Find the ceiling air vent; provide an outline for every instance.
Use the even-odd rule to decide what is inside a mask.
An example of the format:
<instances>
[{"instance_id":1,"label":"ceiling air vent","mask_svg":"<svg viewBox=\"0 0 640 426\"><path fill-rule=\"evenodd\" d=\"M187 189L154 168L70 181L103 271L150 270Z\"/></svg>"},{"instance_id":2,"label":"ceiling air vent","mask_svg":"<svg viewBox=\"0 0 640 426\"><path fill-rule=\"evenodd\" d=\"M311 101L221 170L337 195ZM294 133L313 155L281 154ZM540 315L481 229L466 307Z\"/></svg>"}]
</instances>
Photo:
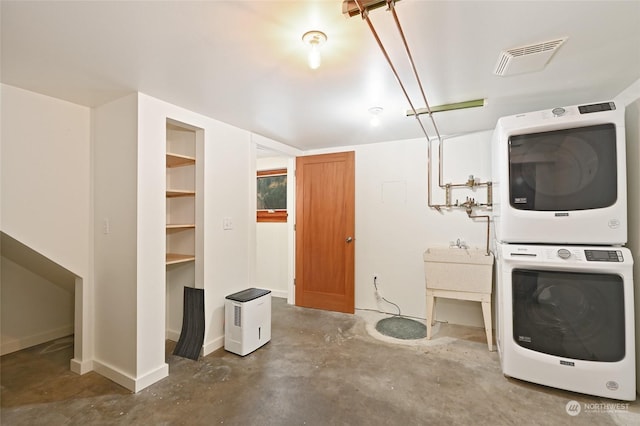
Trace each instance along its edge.
<instances>
[{"instance_id":1,"label":"ceiling air vent","mask_svg":"<svg viewBox=\"0 0 640 426\"><path fill-rule=\"evenodd\" d=\"M512 75L538 71L544 68L555 52L567 39L567 37L558 39L504 50L501 52L497 62L494 74L501 76Z\"/></svg>"}]
</instances>

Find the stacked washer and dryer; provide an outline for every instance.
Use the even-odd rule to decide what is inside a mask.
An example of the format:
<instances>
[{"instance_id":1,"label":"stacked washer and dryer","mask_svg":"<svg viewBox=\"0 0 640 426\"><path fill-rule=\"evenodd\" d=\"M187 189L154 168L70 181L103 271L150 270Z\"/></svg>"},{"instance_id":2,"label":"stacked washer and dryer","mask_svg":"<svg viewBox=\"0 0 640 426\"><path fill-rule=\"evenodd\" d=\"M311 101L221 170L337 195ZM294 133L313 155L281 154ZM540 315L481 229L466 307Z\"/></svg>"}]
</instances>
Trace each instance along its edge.
<instances>
[{"instance_id":1,"label":"stacked washer and dryer","mask_svg":"<svg viewBox=\"0 0 640 426\"><path fill-rule=\"evenodd\" d=\"M623 400L636 400L634 306L632 256L627 247L627 198L624 110L612 101L588 105L579 105L505 117L498 121L493 138L493 216L495 237L497 314L497 343L503 374L514 378L576 392Z\"/></svg>"}]
</instances>

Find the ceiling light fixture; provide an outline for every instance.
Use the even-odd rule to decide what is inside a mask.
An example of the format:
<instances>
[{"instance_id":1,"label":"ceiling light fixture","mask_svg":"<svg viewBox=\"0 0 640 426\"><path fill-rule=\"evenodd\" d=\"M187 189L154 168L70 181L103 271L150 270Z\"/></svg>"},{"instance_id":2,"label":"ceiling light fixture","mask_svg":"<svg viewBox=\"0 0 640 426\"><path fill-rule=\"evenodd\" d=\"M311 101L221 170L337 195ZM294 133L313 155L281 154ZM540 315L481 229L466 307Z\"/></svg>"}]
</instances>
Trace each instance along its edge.
<instances>
[{"instance_id":1,"label":"ceiling light fixture","mask_svg":"<svg viewBox=\"0 0 640 426\"><path fill-rule=\"evenodd\" d=\"M370 124L373 127L378 127L380 123L379 115L382 113L383 109L382 107L372 107L368 109L368 110L371 115Z\"/></svg>"},{"instance_id":2,"label":"ceiling light fixture","mask_svg":"<svg viewBox=\"0 0 640 426\"><path fill-rule=\"evenodd\" d=\"M309 45L310 49L308 55L308 64L311 69L317 69L321 63L320 46L326 42L327 38L326 34L320 31L315 30L306 32L302 37L302 41L306 44Z\"/></svg>"}]
</instances>

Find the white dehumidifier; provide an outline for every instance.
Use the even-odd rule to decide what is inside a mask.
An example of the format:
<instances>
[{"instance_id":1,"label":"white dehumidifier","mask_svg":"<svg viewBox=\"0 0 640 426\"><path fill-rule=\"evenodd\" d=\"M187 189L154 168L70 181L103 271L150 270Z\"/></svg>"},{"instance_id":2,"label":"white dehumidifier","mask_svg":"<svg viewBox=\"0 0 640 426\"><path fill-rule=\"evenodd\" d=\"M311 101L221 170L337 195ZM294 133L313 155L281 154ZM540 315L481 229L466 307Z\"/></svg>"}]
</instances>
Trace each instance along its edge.
<instances>
[{"instance_id":1,"label":"white dehumidifier","mask_svg":"<svg viewBox=\"0 0 640 426\"><path fill-rule=\"evenodd\" d=\"M225 340L224 347L227 351L244 356L254 351L270 341L271 335L271 290L251 288L227 296L225 302Z\"/></svg>"}]
</instances>

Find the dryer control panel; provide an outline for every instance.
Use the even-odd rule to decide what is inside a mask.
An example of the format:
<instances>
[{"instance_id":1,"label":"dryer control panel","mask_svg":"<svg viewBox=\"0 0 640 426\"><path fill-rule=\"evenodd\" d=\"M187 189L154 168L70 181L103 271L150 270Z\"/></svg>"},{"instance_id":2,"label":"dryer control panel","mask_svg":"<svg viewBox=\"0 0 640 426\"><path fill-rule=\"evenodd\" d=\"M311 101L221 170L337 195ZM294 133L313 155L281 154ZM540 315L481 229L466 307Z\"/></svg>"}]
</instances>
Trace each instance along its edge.
<instances>
[{"instance_id":1,"label":"dryer control panel","mask_svg":"<svg viewBox=\"0 0 640 426\"><path fill-rule=\"evenodd\" d=\"M587 261L606 262L624 262L623 254L621 250L585 250L585 256Z\"/></svg>"}]
</instances>

